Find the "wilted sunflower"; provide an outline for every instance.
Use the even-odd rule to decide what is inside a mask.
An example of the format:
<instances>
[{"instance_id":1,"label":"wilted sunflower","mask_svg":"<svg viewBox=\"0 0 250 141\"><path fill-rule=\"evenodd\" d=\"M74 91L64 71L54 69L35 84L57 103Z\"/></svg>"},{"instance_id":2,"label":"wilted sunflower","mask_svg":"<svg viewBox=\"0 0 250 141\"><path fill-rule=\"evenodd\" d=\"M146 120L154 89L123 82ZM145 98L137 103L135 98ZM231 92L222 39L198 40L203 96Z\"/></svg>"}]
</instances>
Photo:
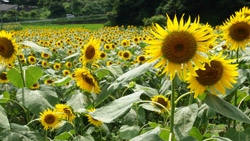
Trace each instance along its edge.
<instances>
[{"instance_id":1,"label":"wilted sunflower","mask_svg":"<svg viewBox=\"0 0 250 141\"><path fill-rule=\"evenodd\" d=\"M36 60L37 59L33 56L29 56L28 58L28 62L31 64L35 64Z\"/></svg>"},{"instance_id":2,"label":"wilted sunflower","mask_svg":"<svg viewBox=\"0 0 250 141\"><path fill-rule=\"evenodd\" d=\"M94 40L92 37L86 46L85 44L83 51L82 49L83 55L83 64L85 64L89 62L95 62L98 58L99 60L99 54L100 42L97 41L99 40Z\"/></svg>"},{"instance_id":3,"label":"wilted sunflower","mask_svg":"<svg viewBox=\"0 0 250 141\"><path fill-rule=\"evenodd\" d=\"M7 77L7 72L3 72L1 73L0 74L0 83L8 83L9 81Z\"/></svg>"},{"instance_id":4,"label":"wilted sunflower","mask_svg":"<svg viewBox=\"0 0 250 141\"><path fill-rule=\"evenodd\" d=\"M104 122L94 119L91 115L87 114L85 115L88 117L88 121L92 124L97 127L101 126L103 123ZM95 108L92 108L87 111L92 112L96 110Z\"/></svg>"},{"instance_id":5,"label":"wilted sunflower","mask_svg":"<svg viewBox=\"0 0 250 141\"><path fill-rule=\"evenodd\" d=\"M101 59L105 59L107 55L106 54L105 52L101 51L100 53L100 57Z\"/></svg>"},{"instance_id":6,"label":"wilted sunflower","mask_svg":"<svg viewBox=\"0 0 250 141\"><path fill-rule=\"evenodd\" d=\"M157 24L152 28L156 31L151 31L154 36L158 38L158 40L147 41L145 42L152 45L145 47L147 57L153 57L147 62L152 62L161 59L155 66L155 68L160 67L159 71L163 69L162 74L166 73L166 77L169 73L171 81L175 77L176 71L179 78L186 78L187 68L193 75L197 75L194 70L192 62L193 61L195 65L200 68L204 67L199 63L206 59L199 54L202 53L207 53L208 46L214 41L215 37L212 33L213 29L208 25L201 26L199 23L199 18L190 24L191 20L190 16L186 24L184 24L183 17L182 15L179 24L175 15L173 22L167 14L168 19L167 20L167 28L165 29ZM181 70L182 70L183 68L183 74Z\"/></svg>"},{"instance_id":7,"label":"wilted sunflower","mask_svg":"<svg viewBox=\"0 0 250 141\"><path fill-rule=\"evenodd\" d=\"M165 108L169 110L170 108L170 102L167 98L162 95L156 95L155 97L154 95L152 99L151 97L151 100L160 104L165 107L167 107ZM166 110L162 107L158 105L153 103L153 105L158 107L160 109L161 113L167 112L168 111L164 111Z\"/></svg>"},{"instance_id":8,"label":"wilted sunflower","mask_svg":"<svg viewBox=\"0 0 250 141\"><path fill-rule=\"evenodd\" d=\"M189 86L186 88L190 88L190 92L194 90L195 94L194 97L196 97L199 95L203 94L203 93L206 89L208 87L212 90L213 94L216 94L215 89L220 92L220 93L225 94L225 88L231 89L233 86L230 84L238 82L236 80L238 75L237 66L239 64L229 64L235 60L225 60L224 61L225 57L220 58L222 53L217 56L215 56L205 63L205 70L198 69L196 72L199 76L195 76L189 75L188 80Z\"/></svg>"},{"instance_id":9,"label":"wilted sunflower","mask_svg":"<svg viewBox=\"0 0 250 141\"><path fill-rule=\"evenodd\" d=\"M71 68L72 67L72 63L70 62L66 62L65 66L68 68Z\"/></svg>"},{"instance_id":10,"label":"wilted sunflower","mask_svg":"<svg viewBox=\"0 0 250 141\"><path fill-rule=\"evenodd\" d=\"M11 64L16 60L16 56L18 51L18 46L15 41L15 39L12 39L12 34L9 33L3 30L1 31L0 32L0 64L7 65L7 64Z\"/></svg>"},{"instance_id":11,"label":"wilted sunflower","mask_svg":"<svg viewBox=\"0 0 250 141\"><path fill-rule=\"evenodd\" d=\"M137 57L137 62L141 63L145 63L146 61L145 55L140 55L138 56Z\"/></svg>"},{"instance_id":12,"label":"wilted sunflower","mask_svg":"<svg viewBox=\"0 0 250 141\"><path fill-rule=\"evenodd\" d=\"M31 87L30 89L35 90L39 88L39 84L38 83L34 83Z\"/></svg>"},{"instance_id":13,"label":"wilted sunflower","mask_svg":"<svg viewBox=\"0 0 250 141\"><path fill-rule=\"evenodd\" d=\"M59 70L61 68L61 64L59 63L55 63L53 67L54 67L55 70Z\"/></svg>"},{"instance_id":14,"label":"wilted sunflower","mask_svg":"<svg viewBox=\"0 0 250 141\"><path fill-rule=\"evenodd\" d=\"M64 70L63 73L64 76L70 75L70 71L68 70Z\"/></svg>"},{"instance_id":15,"label":"wilted sunflower","mask_svg":"<svg viewBox=\"0 0 250 141\"><path fill-rule=\"evenodd\" d=\"M61 104L56 104L55 107L56 107L56 111L61 113L62 114L62 118L70 122L71 124L73 120L76 116L73 114L73 113L69 106Z\"/></svg>"},{"instance_id":16,"label":"wilted sunflower","mask_svg":"<svg viewBox=\"0 0 250 141\"><path fill-rule=\"evenodd\" d=\"M43 52L41 55L42 58L48 59L50 56L49 54Z\"/></svg>"},{"instance_id":17,"label":"wilted sunflower","mask_svg":"<svg viewBox=\"0 0 250 141\"><path fill-rule=\"evenodd\" d=\"M250 40L250 16L247 17L246 18L244 14L238 14L236 15L231 15L229 19L224 23L222 28L223 34L223 39L225 39L227 44L231 45L232 46L228 48L231 50L234 50L241 49L245 50L246 45L249 44Z\"/></svg>"},{"instance_id":18,"label":"wilted sunflower","mask_svg":"<svg viewBox=\"0 0 250 141\"><path fill-rule=\"evenodd\" d=\"M82 69L78 68L76 68L75 74L75 78L77 82L77 87L78 85L81 89L86 90L89 92L95 92L93 93L97 94L101 91L96 80L95 79L89 71L83 68Z\"/></svg>"},{"instance_id":19,"label":"wilted sunflower","mask_svg":"<svg viewBox=\"0 0 250 141\"><path fill-rule=\"evenodd\" d=\"M47 132L48 129L53 129L51 130L58 128L59 128L59 124L61 123L61 115L54 110L47 109L46 111L45 109L43 113L40 113L40 118L39 120L44 127L44 128Z\"/></svg>"},{"instance_id":20,"label":"wilted sunflower","mask_svg":"<svg viewBox=\"0 0 250 141\"><path fill-rule=\"evenodd\" d=\"M123 60L127 60L131 58L131 54L130 51L123 51L122 56L122 57Z\"/></svg>"},{"instance_id":21,"label":"wilted sunflower","mask_svg":"<svg viewBox=\"0 0 250 141\"><path fill-rule=\"evenodd\" d=\"M48 62L46 61L42 61L41 63L43 67L43 68L47 68L48 66Z\"/></svg>"}]
</instances>

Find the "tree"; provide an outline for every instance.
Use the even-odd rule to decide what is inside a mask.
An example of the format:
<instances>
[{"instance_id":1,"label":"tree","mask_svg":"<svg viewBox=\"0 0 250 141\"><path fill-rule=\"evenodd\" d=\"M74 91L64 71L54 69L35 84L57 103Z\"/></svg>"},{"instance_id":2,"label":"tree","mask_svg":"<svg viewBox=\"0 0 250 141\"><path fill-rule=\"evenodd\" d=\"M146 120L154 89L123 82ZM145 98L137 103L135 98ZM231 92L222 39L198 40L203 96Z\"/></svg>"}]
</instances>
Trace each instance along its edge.
<instances>
[{"instance_id":1,"label":"tree","mask_svg":"<svg viewBox=\"0 0 250 141\"><path fill-rule=\"evenodd\" d=\"M66 11L64 7L61 2L51 2L48 9L49 9L51 13L50 12L49 18L54 18L65 17L66 15Z\"/></svg>"}]
</instances>

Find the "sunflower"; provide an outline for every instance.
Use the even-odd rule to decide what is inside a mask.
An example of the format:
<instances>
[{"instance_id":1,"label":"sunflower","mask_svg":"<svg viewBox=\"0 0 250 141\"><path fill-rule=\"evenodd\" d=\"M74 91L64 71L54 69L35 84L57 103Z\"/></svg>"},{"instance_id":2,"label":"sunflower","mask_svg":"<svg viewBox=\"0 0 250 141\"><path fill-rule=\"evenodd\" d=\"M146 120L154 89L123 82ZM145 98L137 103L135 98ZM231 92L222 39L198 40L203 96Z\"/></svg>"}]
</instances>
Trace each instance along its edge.
<instances>
[{"instance_id":1,"label":"sunflower","mask_svg":"<svg viewBox=\"0 0 250 141\"><path fill-rule=\"evenodd\" d=\"M55 81L51 79L47 79L46 81L45 79L45 84L51 84Z\"/></svg>"},{"instance_id":2,"label":"sunflower","mask_svg":"<svg viewBox=\"0 0 250 141\"><path fill-rule=\"evenodd\" d=\"M63 73L64 76L70 75L70 71L68 70L64 70Z\"/></svg>"},{"instance_id":3,"label":"sunflower","mask_svg":"<svg viewBox=\"0 0 250 141\"><path fill-rule=\"evenodd\" d=\"M29 56L28 58L28 62L31 64L35 64L36 60L37 59L33 56Z\"/></svg>"},{"instance_id":4,"label":"sunflower","mask_svg":"<svg viewBox=\"0 0 250 141\"><path fill-rule=\"evenodd\" d=\"M73 52L72 50L68 50L67 52L70 56Z\"/></svg>"},{"instance_id":5,"label":"sunflower","mask_svg":"<svg viewBox=\"0 0 250 141\"><path fill-rule=\"evenodd\" d=\"M100 54L99 54L101 59L105 59L106 57L107 56L105 52L101 51Z\"/></svg>"},{"instance_id":6,"label":"sunflower","mask_svg":"<svg viewBox=\"0 0 250 141\"><path fill-rule=\"evenodd\" d=\"M76 79L76 74L75 73L71 73L70 75L72 79Z\"/></svg>"},{"instance_id":7,"label":"sunflower","mask_svg":"<svg viewBox=\"0 0 250 141\"><path fill-rule=\"evenodd\" d=\"M111 48L109 44L105 44L104 47L105 50L109 50Z\"/></svg>"},{"instance_id":8,"label":"sunflower","mask_svg":"<svg viewBox=\"0 0 250 141\"><path fill-rule=\"evenodd\" d=\"M56 107L56 111L61 113L62 114L62 118L70 122L71 124L73 120L76 116L73 114L73 113L70 107L66 105L60 104L56 104L55 107Z\"/></svg>"},{"instance_id":9,"label":"sunflower","mask_svg":"<svg viewBox=\"0 0 250 141\"><path fill-rule=\"evenodd\" d=\"M222 29L223 33L223 39L227 40L226 41L226 44L231 45L230 50L234 50L241 49L245 50L245 46L250 42L250 16L246 17L245 16L244 14L237 14L236 16L234 15L230 16L230 19L227 19L227 20L223 25Z\"/></svg>"},{"instance_id":10,"label":"sunflower","mask_svg":"<svg viewBox=\"0 0 250 141\"><path fill-rule=\"evenodd\" d=\"M27 60L24 59L20 60L22 63L26 63L26 61Z\"/></svg>"},{"instance_id":11,"label":"sunflower","mask_svg":"<svg viewBox=\"0 0 250 141\"><path fill-rule=\"evenodd\" d=\"M7 72L3 72L1 73L0 74L0 83L8 83L9 81L7 77Z\"/></svg>"},{"instance_id":12,"label":"sunflower","mask_svg":"<svg viewBox=\"0 0 250 141\"><path fill-rule=\"evenodd\" d=\"M133 40L133 41L136 45L139 41L139 38L138 37L134 37Z\"/></svg>"},{"instance_id":13,"label":"sunflower","mask_svg":"<svg viewBox=\"0 0 250 141\"><path fill-rule=\"evenodd\" d=\"M96 64L92 64L92 66L99 69L100 67L100 66Z\"/></svg>"},{"instance_id":14,"label":"sunflower","mask_svg":"<svg viewBox=\"0 0 250 141\"><path fill-rule=\"evenodd\" d=\"M111 45L110 43L111 49L115 49L116 47L114 43L112 43Z\"/></svg>"},{"instance_id":15,"label":"sunflower","mask_svg":"<svg viewBox=\"0 0 250 141\"><path fill-rule=\"evenodd\" d=\"M0 32L0 64L7 65L7 64L11 64L16 60L16 56L18 51L18 46L15 41L15 39L12 39L12 34L9 33L3 30L1 31Z\"/></svg>"},{"instance_id":16,"label":"sunflower","mask_svg":"<svg viewBox=\"0 0 250 141\"><path fill-rule=\"evenodd\" d=\"M199 63L206 59L197 52L203 53L207 53L208 46L216 39L212 33L213 29L209 25L205 25L201 26L199 23L199 18L190 24L191 20L190 16L186 24L184 24L183 17L182 15L179 24L175 15L173 23L167 14L168 19L167 20L167 26L166 30L157 24L154 25L153 28L156 31L151 31L154 36L159 39L150 40L145 42L152 45L145 47L145 49L147 56L145 57L153 57L147 62L152 62L161 59L155 66L155 68L162 67L158 70L161 71L163 68L162 74L166 73L166 77L169 73L171 81L175 77L176 71L179 78L186 78L187 67L192 74L198 76L195 72L193 67L192 62L200 68L204 67ZM183 76L181 70L181 69L183 69ZM166 67L163 69L164 65Z\"/></svg>"},{"instance_id":17,"label":"sunflower","mask_svg":"<svg viewBox=\"0 0 250 141\"><path fill-rule=\"evenodd\" d=\"M188 80L189 86L186 88L190 88L190 91L195 91L195 93L194 97L197 97L198 95L202 95L208 86L214 94L216 94L215 89L224 95L225 93L225 88L229 89L234 87L230 84L232 83L236 83L237 75L238 77L237 66L239 64L229 64L235 60L223 60L227 57L221 57L222 53L221 53L217 56L215 56L208 61L205 62L205 68L206 70L197 69L196 72L199 76L195 76L189 75Z\"/></svg>"},{"instance_id":18,"label":"sunflower","mask_svg":"<svg viewBox=\"0 0 250 141\"><path fill-rule=\"evenodd\" d=\"M111 61L109 61L105 64L108 66L112 65L113 64L115 63Z\"/></svg>"},{"instance_id":19,"label":"sunflower","mask_svg":"<svg viewBox=\"0 0 250 141\"><path fill-rule=\"evenodd\" d=\"M51 51L56 53L57 50L55 48L51 48Z\"/></svg>"},{"instance_id":20,"label":"sunflower","mask_svg":"<svg viewBox=\"0 0 250 141\"><path fill-rule=\"evenodd\" d=\"M92 124L97 127L101 126L103 123L104 122L94 119L91 115L87 114L85 115L88 117L88 121ZM92 112L96 110L95 108L92 108L87 111Z\"/></svg>"},{"instance_id":21,"label":"sunflower","mask_svg":"<svg viewBox=\"0 0 250 141\"><path fill-rule=\"evenodd\" d=\"M155 97L154 95L152 99L151 97L151 100L160 104L165 107L167 107L165 108L169 110L170 108L170 102L167 98L162 95L156 95ZM160 109L161 113L162 113L166 112L164 108L158 105L153 103L153 105L158 107Z\"/></svg>"},{"instance_id":22,"label":"sunflower","mask_svg":"<svg viewBox=\"0 0 250 141\"><path fill-rule=\"evenodd\" d=\"M45 109L43 113L40 113L40 118L39 120L44 127L44 128L47 132L48 129L53 129L51 130L58 128L59 128L59 124L61 123L61 115L57 112L55 111L57 110L53 110L47 109L46 111Z\"/></svg>"},{"instance_id":23,"label":"sunflower","mask_svg":"<svg viewBox=\"0 0 250 141\"><path fill-rule=\"evenodd\" d=\"M43 52L41 55L42 58L48 59L50 56L49 54Z\"/></svg>"},{"instance_id":24,"label":"sunflower","mask_svg":"<svg viewBox=\"0 0 250 141\"><path fill-rule=\"evenodd\" d=\"M129 45L129 41L125 39L123 39L121 43L121 46L126 47Z\"/></svg>"},{"instance_id":25,"label":"sunflower","mask_svg":"<svg viewBox=\"0 0 250 141\"><path fill-rule=\"evenodd\" d=\"M130 51L123 51L122 55L122 59L127 60L131 58L131 54Z\"/></svg>"},{"instance_id":26,"label":"sunflower","mask_svg":"<svg viewBox=\"0 0 250 141\"><path fill-rule=\"evenodd\" d=\"M122 57L123 51L119 51L118 54L119 57Z\"/></svg>"},{"instance_id":27,"label":"sunflower","mask_svg":"<svg viewBox=\"0 0 250 141\"><path fill-rule=\"evenodd\" d=\"M35 90L39 88L39 84L38 83L34 83L31 87L30 89Z\"/></svg>"},{"instance_id":28,"label":"sunflower","mask_svg":"<svg viewBox=\"0 0 250 141\"><path fill-rule=\"evenodd\" d=\"M55 70L59 70L61 68L61 64L59 63L55 63L53 67L54 67Z\"/></svg>"},{"instance_id":29,"label":"sunflower","mask_svg":"<svg viewBox=\"0 0 250 141\"><path fill-rule=\"evenodd\" d=\"M48 62L46 61L42 61L41 63L43 67L43 68L47 68L48 66Z\"/></svg>"},{"instance_id":30,"label":"sunflower","mask_svg":"<svg viewBox=\"0 0 250 141\"><path fill-rule=\"evenodd\" d=\"M83 68L82 69L78 68L76 68L75 74L75 78L77 82L77 87L78 85L81 89L86 90L89 92L95 92L93 93L97 94L101 91L98 85L96 80L95 79L89 71Z\"/></svg>"},{"instance_id":31,"label":"sunflower","mask_svg":"<svg viewBox=\"0 0 250 141\"><path fill-rule=\"evenodd\" d=\"M72 63L70 62L66 62L65 66L68 68L71 68L72 67Z\"/></svg>"},{"instance_id":32,"label":"sunflower","mask_svg":"<svg viewBox=\"0 0 250 141\"><path fill-rule=\"evenodd\" d=\"M25 58L24 54L21 53L18 55L20 60L26 59Z\"/></svg>"},{"instance_id":33,"label":"sunflower","mask_svg":"<svg viewBox=\"0 0 250 141\"><path fill-rule=\"evenodd\" d=\"M99 40L93 40L95 39L91 38L87 45L86 44L83 50L82 49L83 55L83 64L85 64L89 62L95 62L98 58L99 60L99 54L100 42L97 41Z\"/></svg>"},{"instance_id":34,"label":"sunflower","mask_svg":"<svg viewBox=\"0 0 250 141\"><path fill-rule=\"evenodd\" d=\"M145 63L146 61L145 55L140 55L138 56L137 57L137 62L141 63Z\"/></svg>"}]
</instances>

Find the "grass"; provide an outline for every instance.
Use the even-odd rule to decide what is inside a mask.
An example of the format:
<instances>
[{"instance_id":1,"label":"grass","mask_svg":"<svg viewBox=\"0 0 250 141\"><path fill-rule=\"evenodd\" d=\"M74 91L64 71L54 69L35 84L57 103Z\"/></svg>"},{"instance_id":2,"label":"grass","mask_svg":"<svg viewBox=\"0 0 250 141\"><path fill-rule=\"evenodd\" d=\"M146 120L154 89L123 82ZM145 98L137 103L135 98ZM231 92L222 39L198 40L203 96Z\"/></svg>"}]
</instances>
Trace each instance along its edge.
<instances>
[{"instance_id":1,"label":"grass","mask_svg":"<svg viewBox=\"0 0 250 141\"><path fill-rule=\"evenodd\" d=\"M22 27L23 29L32 28L32 27L35 28L51 28L55 29L70 28L82 28L92 30L96 30L103 27L104 24L66 24L62 25L56 24L46 24L48 25L44 24L46 25L42 24L41 25L35 24L36 25L28 24L23 24Z\"/></svg>"}]
</instances>

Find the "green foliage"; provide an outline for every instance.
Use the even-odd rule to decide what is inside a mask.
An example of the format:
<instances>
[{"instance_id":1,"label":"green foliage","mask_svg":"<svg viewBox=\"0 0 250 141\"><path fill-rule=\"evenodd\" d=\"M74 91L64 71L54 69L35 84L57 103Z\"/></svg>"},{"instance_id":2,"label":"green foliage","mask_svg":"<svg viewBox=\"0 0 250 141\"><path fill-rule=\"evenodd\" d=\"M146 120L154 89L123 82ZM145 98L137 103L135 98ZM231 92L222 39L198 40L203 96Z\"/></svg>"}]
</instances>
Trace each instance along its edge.
<instances>
[{"instance_id":1,"label":"green foliage","mask_svg":"<svg viewBox=\"0 0 250 141\"><path fill-rule=\"evenodd\" d=\"M157 16L153 16L150 18L144 18L143 20L144 26L150 26L154 23L156 23L162 26L166 26L166 24L167 18L165 16L161 15L155 15Z\"/></svg>"},{"instance_id":2,"label":"green foliage","mask_svg":"<svg viewBox=\"0 0 250 141\"><path fill-rule=\"evenodd\" d=\"M50 11L51 12L48 18L56 18L65 17L66 15L66 11L63 5L61 4L63 3L57 2L51 2L48 8Z\"/></svg>"}]
</instances>

